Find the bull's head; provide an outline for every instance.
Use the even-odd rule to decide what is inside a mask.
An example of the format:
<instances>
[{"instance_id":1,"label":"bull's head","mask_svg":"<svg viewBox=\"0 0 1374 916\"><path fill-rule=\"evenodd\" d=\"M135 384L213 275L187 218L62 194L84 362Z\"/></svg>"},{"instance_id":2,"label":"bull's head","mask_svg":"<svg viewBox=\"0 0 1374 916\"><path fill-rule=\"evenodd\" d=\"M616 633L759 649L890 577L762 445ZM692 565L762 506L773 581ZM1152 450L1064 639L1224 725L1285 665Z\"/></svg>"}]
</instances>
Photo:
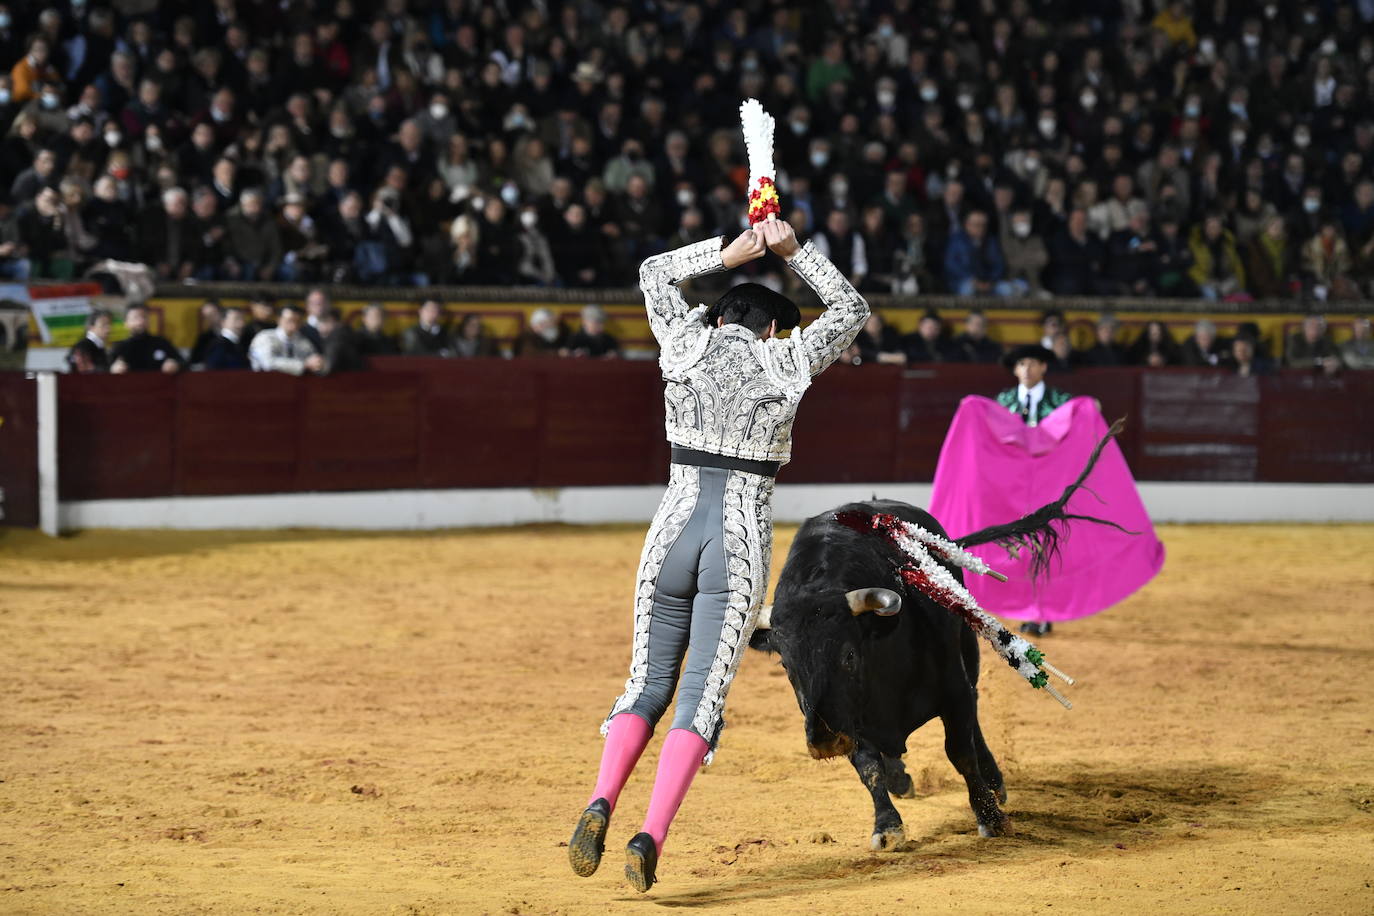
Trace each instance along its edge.
<instances>
[{"instance_id":1,"label":"bull's head","mask_svg":"<svg viewBox=\"0 0 1374 916\"><path fill-rule=\"evenodd\" d=\"M801 599L782 599L760 612L751 646L762 651L778 651L804 717L807 748L815 759L848 755L854 749L867 703L863 646L866 615L891 616L901 611L902 597L891 589L874 587L827 595L814 595Z\"/></svg>"}]
</instances>

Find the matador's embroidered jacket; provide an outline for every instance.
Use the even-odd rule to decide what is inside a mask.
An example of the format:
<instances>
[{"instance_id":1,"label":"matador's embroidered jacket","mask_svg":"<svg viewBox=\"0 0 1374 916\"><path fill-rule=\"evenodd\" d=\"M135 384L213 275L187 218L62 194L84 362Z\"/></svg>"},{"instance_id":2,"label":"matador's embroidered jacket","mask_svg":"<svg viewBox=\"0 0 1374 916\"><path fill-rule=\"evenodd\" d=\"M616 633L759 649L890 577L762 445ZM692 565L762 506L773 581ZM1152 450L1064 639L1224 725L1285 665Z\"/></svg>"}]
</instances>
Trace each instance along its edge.
<instances>
[{"instance_id":1,"label":"matador's embroidered jacket","mask_svg":"<svg viewBox=\"0 0 1374 916\"><path fill-rule=\"evenodd\" d=\"M692 277L723 270L722 238L718 237L648 258L641 266L640 277L651 328L661 348L660 365L665 379L666 437L674 445L743 459L788 462L791 454L791 435L796 409L812 378L834 362L850 345L869 315L868 304L836 267L809 242L787 263L815 290L827 309L817 320L787 337L759 340L753 332L739 325L707 328L702 320L706 307L689 308L675 284Z\"/></svg>"}]
</instances>

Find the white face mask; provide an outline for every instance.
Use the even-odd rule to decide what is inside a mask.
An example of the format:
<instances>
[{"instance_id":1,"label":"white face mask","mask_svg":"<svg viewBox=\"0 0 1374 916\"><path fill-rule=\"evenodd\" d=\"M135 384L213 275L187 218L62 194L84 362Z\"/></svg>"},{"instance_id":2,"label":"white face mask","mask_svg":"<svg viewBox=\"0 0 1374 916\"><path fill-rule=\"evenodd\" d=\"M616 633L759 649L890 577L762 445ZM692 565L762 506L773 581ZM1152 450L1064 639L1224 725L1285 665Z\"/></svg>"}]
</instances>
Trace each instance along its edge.
<instances>
[{"instance_id":1,"label":"white face mask","mask_svg":"<svg viewBox=\"0 0 1374 916\"><path fill-rule=\"evenodd\" d=\"M790 128L794 134L798 136L803 135L807 132L808 122L801 120L794 120L789 123Z\"/></svg>"},{"instance_id":2,"label":"white face mask","mask_svg":"<svg viewBox=\"0 0 1374 916\"><path fill-rule=\"evenodd\" d=\"M810 152L810 161L814 168L822 168L827 164L830 154L826 151L818 151Z\"/></svg>"},{"instance_id":3,"label":"white face mask","mask_svg":"<svg viewBox=\"0 0 1374 916\"><path fill-rule=\"evenodd\" d=\"M1256 48L1260 42L1260 36L1252 33L1246 33L1242 36L1242 40L1246 47L1252 49Z\"/></svg>"},{"instance_id":4,"label":"white face mask","mask_svg":"<svg viewBox=\"0 0 1374 916\"><path fill-rule=\"evenodd\" d=\"M145 144L148 151L157 152L162 149L162 141L160 137L156 135L150 135L146 137Z\"/></svg>"},{"instance_id":5,"label":"white face mask","mask_svg":"<svg viewBox=\"0 0 1374 916\"><path fill-rule=\"evenodd\" d=\"M1307 197L1303 201L1303 210L1309 214L1314 214L1320 209L1321 203L1319 199Z\"/></svg>"},{"instance_id":6,"label":"white face mask","mask_svg":"<svg viewBox=\"0 0 1374 916\"><path fill-rule=\"evenodd\" d=\"M925 85L920 88L920 96L922 100L928 103L933 102L939 97L938 88L933 85Z\"/></svg>"},{"instance_id":7,"label":"white face mask","mask_svg":"<svg viewBox=\"0 0 1374 916\"><path fill-rule=\"evenodd\" d=\"M1047 137L1054 135L1057 125L1055 119L1049 118L1041 118L1038 123L1038 127L1041 133Z\"/></svg>"},{"instance_id":8,"label":"white face mask","mask_svg":"<svg viewBox=\"0 0 1374 916\"><path fill-rule=\"evenodd\" d=\"M514 183L506 183L502 188L500 192L501 199L509 206L513 206L519 202L519 189Z\"/></svg>"},{"instance_id":9,"label":"white face mask","mask_svg":"<svg viewBox=\"0 0 1374 916\"><path fill-rule=\"evenodd\" d=\"M896 93L888 90L881 90L877 92L877 100L879 105L885 108L889 108L895 105L896 97Z\"/></svg>"},{"instance_id":10,"label":"white face mask","mask_svg":"<svg viewBox=\"0 0 1374 916\"><path fill-rule=\"evenodd\" d=\"M1022 222L1018 221L1013 223L1012 227L1014 235L1020 238L1024 238L1028 237L1031 231L1031 225L1026 222Z\"/></svg>"},{"instance_id":11,"label":"white face mask","mask_svg":"<svg viewBox=\"0 0 1374 916\"><path fill-rule=\"evenodd\" d=\"M693 191L687 188L681 188L676 193L676 200L679 206L685 208L691 206L694 201L694 195Z\"/></svg>"},{"instance_id":12,"label":"white face mask","mask_svg":"<svg viewBox=\"0 0 1374 916\"><path fill-rule=\"evenodd\" d=\"M429 105L429 112L432 119L437 121L442 120L447 116L448 112L447 106L438 103Z\"/></svg>"},{"instance_id":13,"label":"white face mask","mask_svg":"<svg viewBox=\"0 0 1374 916\"><path fill-rule=\"evenodd\" d=\"M1023 165L1025 170L1030 173L1038 171L1040 164L1038 158L1031 156L1026 156L1023 160Z\"/></svg>"},{"instance_id":14,"label":"white face mask","mask_svg":"<svg viewBox=\"0 0 1374 916\"><path fill-rule=\"evenodd\" d=\"M1304 131L1295 133L1293 138L1295 145L1301 148L1305 148L1310 145L1311 139L1310 134Z\"/></svg>"},{"instance_id":15,"label":"white face mask","mask_svg":"<svg viewBox=\"0 0 1374 916\"><path fill-rule=\"evenodd\" d=\"M109 131L104 134L105 141L109 147L116 147L122 142L122 135L116 131Z\"/></svg>"},{"instance_id":16,"label":"white face mask","mask_svg":"<svg viewBox=\"0 0 1374 916\"><path fill-rule=\"evenodd\" d=\"M536 213L532 211L521 212L520 221L523 227L527 229L532 229L538 224L538 217Z\"/></svg>"},{"instance_id":17,"label":"white face mask","mask_svg":"<svg viewBox=\"0 0 1374 916\"><path fill-rule=\"evenodd\" d=\"M49 110L56 109L60 103L60 97L54 93L43 93L41 97L41 103L42 107Z\"/></svg>"},{"instance_id":18,"label":"white face mask","mask_svg":"<svg viewBox=\"0 0 1374 916\"><path fill-rule=\"evenodd\" d=\"M1204 38L1199 43L1198 50L1201 57L1205 59L1210 59L1215 53L1215 43L1213 39L1209 38Z\"/></svg>"},{"instance_id":19,"label":"white face mask","mask_svg":"<svg viewBox=\"0 0 1374 916\"><path fill-rule=\"evenodd\" d=\"M1200 114L1200 104L1190 102L1185 105L1184 112L1186 118L1197 118Z\"/></svg>"},{"instance_id":20,"label":"white face mask","mask_svg":"<svg viewBox=\"0 0 1374 916\"><path fill-rule=\"evenodd\" d=\"M1084 109L1091 110L1096 106L1097 99L1094 93L1083 93L1080 97L1080 103Z\"/></svg>"},{"instance_id":21,"label":"white face mask","mask_svg":"<svg viewBox=\"0 0 1374 916\"><path fill-rule=\"evenodd\" d=\"M1247 136L1245 132L1237 130L1231 133L1231 142L1233 146L1244 146Z\"/></svg>"},{"instance_id":22,"label":"white face mask","mask_svg":"<svg viewBox=\"0 0 1374 916\"><path fill-rule=\"evenodd\" d=\"M6 105L10 102L11 96L10 90L6 88L0 88L0 105Z\"/></svg>"},{"instance_id":23,"label":"white face mask","mask_svg":"<svg viewBox=\"0 0 1374 916\"><path fill-rule=\"evenodd\" d=\"M848 186L846 181L836 181L831 183L830 189L831 196L835 198L842 198L846 196L848 191Z\"/></svg>"},{"instance_id":24,"label":"white face mask","mask_svg":"<svg viewBox=\"0 0 1374 916\"><path fill-rule=\"evenodd\" d=\"M956 103L960 109L967 111L972 108L974 100L971 94L961 94L956 97Z\"/></svg>"},{"instance_id":25,"label":"white face mask","mask_svg":"<svg viewBox=\"0 0 1374 916\"><path fill-rule=\"evenodd\" d=\"M0 13L0 29L8 29L11 24L11 15L7 12Z\"/></svg>"}]
</instances>

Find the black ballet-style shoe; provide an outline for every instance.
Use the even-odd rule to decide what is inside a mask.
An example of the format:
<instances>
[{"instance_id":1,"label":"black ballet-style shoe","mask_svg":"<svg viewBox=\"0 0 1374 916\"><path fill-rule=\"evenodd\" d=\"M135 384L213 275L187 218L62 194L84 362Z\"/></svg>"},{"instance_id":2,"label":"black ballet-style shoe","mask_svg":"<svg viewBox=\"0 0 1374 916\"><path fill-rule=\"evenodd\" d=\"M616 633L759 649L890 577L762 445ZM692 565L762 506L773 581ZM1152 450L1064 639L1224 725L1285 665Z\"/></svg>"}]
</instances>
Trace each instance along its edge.
<instances>
[{"instance_id":1,"label":"black ballet-style shoe","mask_svg":"<svg viewBox=\"0 0 1374 916\"><path fill-rule=\"evenodd\" d=\"M627 861L625 868L626 877L635 888L642 893L646 892L656 883L656 868L658 857L657 847L651 835L646 832L641 832L630 841L626 849Z\"/></svg>"},{"instance_id":2,"label":"black ballet-style shoe","mask_svg":"<svg viewBox=\"0 0 1374 916\"><path fill-rule=\"evenodd\" d=\"M574 873L583 877L588 877L595 873L601 861L611 811L609 803L603 798L597 798L589 804L580 816L569 844L569 859Z\"/></svg>"}]
</instances>

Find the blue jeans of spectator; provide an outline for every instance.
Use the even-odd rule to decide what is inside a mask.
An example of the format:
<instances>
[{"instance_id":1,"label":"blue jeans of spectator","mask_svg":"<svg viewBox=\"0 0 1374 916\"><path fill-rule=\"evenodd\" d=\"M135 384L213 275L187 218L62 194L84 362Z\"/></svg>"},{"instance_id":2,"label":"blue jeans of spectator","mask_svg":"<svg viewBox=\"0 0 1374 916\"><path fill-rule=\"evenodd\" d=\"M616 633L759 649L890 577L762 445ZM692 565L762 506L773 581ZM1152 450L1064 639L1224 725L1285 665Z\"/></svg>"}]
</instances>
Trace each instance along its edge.
<instances>
[{"instance_id":1,"label":"blue jeans of spectator","mask_svg":"<svg viewBox=\"0 0 1374 916\"><path fill-rule=\"evenodd\" d=\"M25 282L29 277L31 272L31 262L25 258L8 258L0 261L0 279Z\"/></svg>"},{"instance_id":2,"label":"blue jeans of spectator","mask_svg":"<svg viewBox=\"0 0 1374 916\"><path fill-rule=\"evenodd\" d=\"M1012 280L994 281L990 291L992 295L1004 298L1023 296L1029 292L1029 285L1026 281L1019 279ZM956 290L957 294L963 296L971 296L979 294L975 287L976 279L971 278L960 282Z\"/></svg>"}]
</instances>

